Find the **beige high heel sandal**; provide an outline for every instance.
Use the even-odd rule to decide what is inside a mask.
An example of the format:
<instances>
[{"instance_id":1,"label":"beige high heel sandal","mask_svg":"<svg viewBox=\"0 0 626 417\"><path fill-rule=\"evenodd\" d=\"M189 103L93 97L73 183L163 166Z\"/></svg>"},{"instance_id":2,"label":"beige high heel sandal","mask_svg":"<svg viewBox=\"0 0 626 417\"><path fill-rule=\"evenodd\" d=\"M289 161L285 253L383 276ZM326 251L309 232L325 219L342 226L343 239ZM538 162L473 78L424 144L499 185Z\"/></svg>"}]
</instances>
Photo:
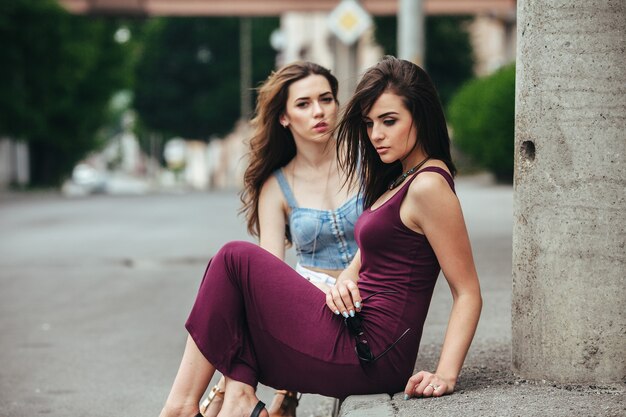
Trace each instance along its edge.
<instances>
[{"instance_id":1,"label":"beige high heel sandal","mask_svg":"<svg viewBox=\"0 0 626 417\"><path fill-rule=\"evenodd\" d=\"M203 417L208 409L208 408L215 398L216 397L220 397L223 401L224 397L224 391L220 391L220 390L217 384L213 386L209 394L206 399L203 400L200 404L200 413Z\"/></svg>"},{"instance_id":2,"label":"beige high heel sandal","mask_svg":"<svg viewBox=\"0 0 626 417\"><path fill-rule=\"evenodd\" d=\"M301 397L301 393L299 396L297 392L283 390L277 390L274 394L280 394L285 395L279 409L279 413L270 414L270 417L281 417L287 415L296 417L296 409L299 404L299 400Z\"/></svg>"}]
</instances>

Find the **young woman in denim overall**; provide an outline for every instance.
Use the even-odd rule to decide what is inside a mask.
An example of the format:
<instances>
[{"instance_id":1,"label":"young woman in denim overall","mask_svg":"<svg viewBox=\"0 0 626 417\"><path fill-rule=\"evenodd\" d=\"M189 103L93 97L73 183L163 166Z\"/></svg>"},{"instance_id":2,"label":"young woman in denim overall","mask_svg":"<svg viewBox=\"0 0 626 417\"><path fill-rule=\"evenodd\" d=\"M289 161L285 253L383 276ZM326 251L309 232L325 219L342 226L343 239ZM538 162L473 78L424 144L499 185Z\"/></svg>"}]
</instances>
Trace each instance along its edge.
<instances>
[{"instance_id":1,"label":"young woman in denim overall","mask_svg":"<svg viewBox=\"0 0 626 417\"><path fill-rule=\"evenodd\" d=\"M362 199L357 196L356 187L344 187L345 177L339 170L335 143L331 133L335 127L338 107L337 98L337 80L328 70L316 64L303 62L289 65L270 75L260 89L254 122L256 132L250 142L250 163L245 175L245 188L242 196L249 232L259 238L259 245L279 258L284 259L286 245L293 245L297 256L296 272L325 292L333 285L338 274L350 264L357 250L354 234L354 225L362 210ZM278 390L269 411L271 417L294 416L298 401L297 392ZM223 377L201 404L200 411L204 416L215 417L220 409L224 392Z\"/></svg>"},{"instance_id":2,"label":"young woman in denim overall","mask_svg":"<svg viewBox=\"0 0 626 417\"><path fill-rule=\"evenodd\" d=\"M406 398L451 395L475 331L483 302L461 209L454 187L455 168L450 157L450 145L445 118L434 86L425 71L411 62L388 57L365 72L343 114L337 133L337 148L346 151L342 165L362 185L365 209L354 227L359 250L353 260L325 294L304 280L296 279L297 273L276 256L250 242L229 242L210 260L186 325L189 335L181 365L161 417L191 417L198 411L197 402L217 369L226 377L226 391L221 415L240 417L269 417L254 391L258 383L341 398L351 395L404 392ZM435 284L441 270L450 288L453 302L437 368L432 372L424 370L412 375L424 324Z\"/></svg>"}]
</instances>

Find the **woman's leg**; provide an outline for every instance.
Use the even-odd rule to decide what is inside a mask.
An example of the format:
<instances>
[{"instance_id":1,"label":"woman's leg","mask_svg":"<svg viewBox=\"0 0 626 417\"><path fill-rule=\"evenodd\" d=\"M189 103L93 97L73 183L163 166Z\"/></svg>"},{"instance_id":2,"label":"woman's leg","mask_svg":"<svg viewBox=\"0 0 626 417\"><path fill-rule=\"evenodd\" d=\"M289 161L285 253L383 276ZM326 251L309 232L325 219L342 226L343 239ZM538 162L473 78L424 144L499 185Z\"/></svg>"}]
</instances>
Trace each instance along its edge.
<instances>
[{"instance_id":1,"label":"woman's leg","mask_svg":"<svg viewBox=\"0 0 626 417\"><path fill-rule=\"evenodd\" d=\"M215 371L215 367L210 363L207 360L199 350L192 338L188 336L182 360L172 388L162 411L159 417L193 417L198 413L199 407L199 401L206 389Z\"/></svg>"},{"instance_id":2,"label":"woman's leg","mask_svg":"<svg viewBox=\"0 0 626 417\"><path fill-rule=\"evenodd\" d=\"M225 377L225 394L223 404L218 416L219 417L245 417L250 416L252 411L259 401L255 392L255 388L247 384ZM259 417L268 417L268 412L264 409L259 415Z\"/></svg>"}]
</instances>

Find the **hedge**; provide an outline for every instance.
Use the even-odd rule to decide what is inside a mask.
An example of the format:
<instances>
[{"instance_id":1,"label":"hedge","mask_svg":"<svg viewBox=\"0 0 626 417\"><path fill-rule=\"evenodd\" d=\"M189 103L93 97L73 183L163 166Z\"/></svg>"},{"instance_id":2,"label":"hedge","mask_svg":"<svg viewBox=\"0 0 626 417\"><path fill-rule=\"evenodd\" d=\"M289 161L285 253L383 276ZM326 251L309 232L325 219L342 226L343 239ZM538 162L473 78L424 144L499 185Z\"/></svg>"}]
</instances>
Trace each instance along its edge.
<instances>
[{"instance_id":1,"label":"hedge","mask_svg":"<svg viewBox=\"0 0 626 417\"><path fill-rule=\"evenodd\" d=\"M514 121L515 95L515 65L511 64L486 77L472 80L465 84L452 99L448 108L448 120L452 129L452 136L454 145L478 164L492 172L499 182L511 182L513 177Z\"/></svg>"}]
</instances>

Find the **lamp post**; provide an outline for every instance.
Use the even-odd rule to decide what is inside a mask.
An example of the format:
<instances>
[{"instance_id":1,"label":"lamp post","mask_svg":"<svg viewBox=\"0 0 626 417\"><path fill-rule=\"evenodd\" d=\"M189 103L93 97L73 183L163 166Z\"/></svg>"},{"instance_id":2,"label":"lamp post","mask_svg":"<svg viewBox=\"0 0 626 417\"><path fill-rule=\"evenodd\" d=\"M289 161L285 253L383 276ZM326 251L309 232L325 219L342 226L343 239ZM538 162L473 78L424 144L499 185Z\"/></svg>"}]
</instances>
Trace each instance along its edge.
<instances>
[{"instance_id":1,"label":"lamp post","mask_svg":"<svg viewBox=\"0 0 626 417\"><path fill-rule=\"evenodd\" d=\"M251 116L252 112L251 93L252 83L252 51L251 28L251 17L241 17L240 20L240 117L245 120Z\"/></svg>"},{"instance_id":2,"label":"lamp post","mask_svg":"<svg viewBox=\"0 0 626 417\"><path fill-rule=\"evenodd\" d=\"M424 40L425 22L423 7L423 0L399 0L399 5L397 18L398 24L398 30L397 34L398 44L398 57L412 62L423 67L424 65L424 54L425 44Z\"/></svg>"}]
</instances>

